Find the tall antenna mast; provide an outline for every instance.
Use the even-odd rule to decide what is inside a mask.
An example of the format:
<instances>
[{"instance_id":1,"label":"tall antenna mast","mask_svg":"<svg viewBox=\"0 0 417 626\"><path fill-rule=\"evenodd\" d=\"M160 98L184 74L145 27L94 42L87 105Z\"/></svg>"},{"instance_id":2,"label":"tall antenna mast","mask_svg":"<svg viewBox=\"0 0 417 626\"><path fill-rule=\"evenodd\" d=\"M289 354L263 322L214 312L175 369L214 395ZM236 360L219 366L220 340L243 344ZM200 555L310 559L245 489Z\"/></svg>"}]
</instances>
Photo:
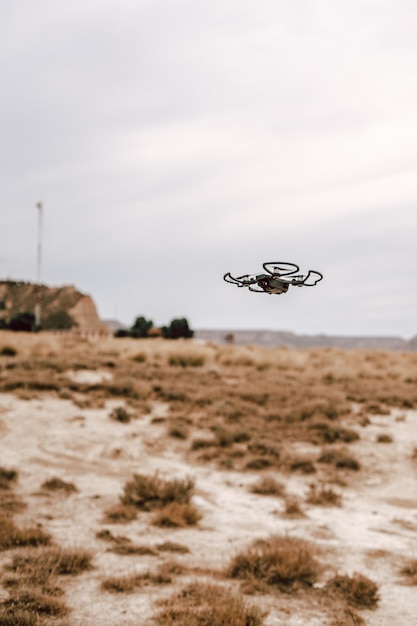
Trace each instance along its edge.
<instances>
[{"instance_id":1,"label":"tall antenna mast","mask_svg":"<svg viewBox=\"0 0 417 626\"><path fill-rule=\"evenodd\" d=\"M38 231L37 254L37 269L36 280L37 282L35 296L35 329L39 329L41 325L41 286L42 252L42 231L43 209L43 205L40 201L35 205L38 210Z\"/></svg>"}]
</instances>

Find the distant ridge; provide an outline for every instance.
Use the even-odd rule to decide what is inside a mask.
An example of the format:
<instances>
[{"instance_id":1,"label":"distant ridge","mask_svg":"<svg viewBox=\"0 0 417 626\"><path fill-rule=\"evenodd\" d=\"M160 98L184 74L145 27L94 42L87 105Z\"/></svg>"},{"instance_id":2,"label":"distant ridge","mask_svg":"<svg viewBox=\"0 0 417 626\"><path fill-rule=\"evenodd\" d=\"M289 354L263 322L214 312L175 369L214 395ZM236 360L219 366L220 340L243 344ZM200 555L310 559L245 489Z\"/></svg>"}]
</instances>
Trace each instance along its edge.
<instances>
[{"instance_id":1,"label":"distant ridge","mask_svg":"<svg viewBox=\"0 0 417 626\"><path fill-rule=\"evenodd\" d=\"M245 345L249 344L268 347L278 347L299 348L332 347L344 349L370 349L394 351L417 351L417 335L408 341L399 337L333 336L321 334L317 335L301 335L288 331L252 330L233 330L229 329L221 330L195 330L194 338L222 344L230 343L233 336L233 343L239 345Z\"/></svg>"}]
</instances>

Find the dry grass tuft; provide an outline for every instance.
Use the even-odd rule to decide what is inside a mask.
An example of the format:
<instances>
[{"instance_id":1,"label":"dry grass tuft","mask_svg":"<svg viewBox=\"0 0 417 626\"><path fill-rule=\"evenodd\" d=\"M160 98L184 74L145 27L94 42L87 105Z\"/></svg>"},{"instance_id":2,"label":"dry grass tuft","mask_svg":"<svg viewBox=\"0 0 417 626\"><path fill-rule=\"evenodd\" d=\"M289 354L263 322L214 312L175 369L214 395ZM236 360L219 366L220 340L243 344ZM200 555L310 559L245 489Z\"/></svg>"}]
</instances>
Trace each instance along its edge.
<instances>
[{"instance_id":1,"label":"dry grass tuft","mask_svg":"<svg viewBox=\"0 0 417 626\"><path fill-rule=\"evenodd\" d=\"M364 619L359 615L352 609L348 607L339 612L334 620L330 626L363 626L365 623Z\"/></svg>"},{"instance_id":2,"label":"dry grass tuft","mask_svg":"<svg viewBox=\"0 0 417 626\"><path fill-rule=\"evenodd\" d=\"M250 486L250 491L257 494L262 495L268 495L280 497L285 497L285 486L280 481L276 480L273 476L269 475L265 475L260 477L254 484Z\"/></svg>"},{"instance_id":3,"label":"dry grass tuft","mask_svg":"<svg viewBox=\"0 0 417 626\"><path fill-rule=\"evenodd\" d=\"M7 468L3 467L0 467L0 489L10 489L12 483L15 483L17 480L18 474L17 470Z\"/></svg>"},{"instance_id":4,"label":"dry grass tuft","mask_svg":"<svg viewBox=\"0 0 417 626\"><path fill-rule=\"evenodd\" d=\"M320 566L316 559L316 551L311 544L302 539L284 536L272 536L265 540L257 540L248 548L234 557L227 571L229 577L243 579L249 581L258 581L270 586L274 586L287 591L300 585L311 586L317 579L320 570Z\"/></svg>"},{"instance_id":5,"label":"dry grass tuft","mask_svg":"<svg viewBox=\"0 0 417 626\"><path fill-rule=\"evenodd\" d=\"M338 469L344 469L352 471L360 471L361 466L358 460L348 452L342 449L330 449L323 452L318 459L318 462L328 464L334 465Z\"/></svg>"},{"instance_id":6,"label":"dry grass tuft","mask_svg":"<svg viewBox=\"0 0 417 626\"><path fill-rule=\"evenodd\" d=\"M104 516L105 522L110 523L128 523L136 519L137 515L137 508L133 506L129 505L125 505L121 503L118 503L106 510Z\"/></svg>"},{"instance_id":7,"label":"dry grass tuft","mask_svg":"<svg viewBox=\"0 0 417 626\"><path fill-rule=\"evenodd\" d=\"M367 577L358 573L356 573L351 576L343 575L337 575L330 579L326 585L325 589L342 597L353 607L360 608L375 608L379 600L378 585Z\"/></svg>"},{"instance_id":8,"label":"dry grass tuft","mask_svg":"<svg viewBox=\"0 0 417 626\"><path fill-rule=\"evenodd\" d=\"M378 443L391 443L393 442L393 438L390 434L386 433L382 433L377 436L376 441Z\"/></svg>"},{"instance_id":9,"label":"dry grass tuft","mask_svg":"<svg viewBox=\"0 0 417 626\"><path fill-rule=\"evenodd\" d=\"M5 626L9 624L10 618L15 620L16 614L25 615L55 617L64 615L69 611L63 601L47 594L37 591L23 591L13 594L2 603L6 614L6 621L2 622Z\"/></svg>"},{"instance_id":10,"label":"dry grass tuft","mask_svg":"<svg viewBox=\"0 0 417 626\"><path fill-rule=\"evenodd\" d=\"M168 362L170 366L180 367L184 368L193 367L202 367L205 362L205 354L199 354L195 353L188 352L190 353L183 353L171 354L168 358Z\"/></svg>"},{"instance_id":11,"label":"dry grass tuft","mask_svg":"<svg viewBox=\"0 0 417 626\"><path fill-rule=\"evenodd\" d=\"M185 503L171 502L171 503L156 511L153 521L153 524L157 526L169 528L179 528L196 525L202 518L202 516L198 509L191 503Z\"/></svg>"},{"instance_id":12,"label":"dry grass tuft","mask_svg":"<svg viewBox=\"0 0 417 626\"><path fill-rule=\"evenodd\" d=\"M293 495L286 495L285 498L285 516L292 518L298 518L305 517L305 514L301 506L300 500L297 496Z\"/></svg>"},{"instance_id":13,"label":"dry grass tuft","mask_svg":"<svg viewBox=\"0 0 417 626\"><path fill-rule=\"evenodd\" d=\"M309 487L309 491L307 496L306 501L310 504L321 506L341 506L341 502L342 498L340 494L336 492L333 488L322 485L311 484Z\"/></svg>"},{"instance_id":14,"label":"dry grass tuft","mask_svg":"<svg viewBox=\"0 0 417 626\"><path fill-rule=\"evenodd\" d=\"M92 568L92 556L89 551L81 549L65 549L57 547L52 547L47 549L33 551L31 550L25 553L15 555L11 563L8 567L8 570L18 574L20 580L31 585L44 585L52 576L71 575L77 575Z\"/></svg>"},{"instance_id":15,"label":"dry grass tuft","mask_svg":"<svg viewBox=\"0 0 417 626\"><path fill-rule=\"evenodd\" d=\"M121 503L128 506L134 506L142 510L148 511L160 508L174 502L181 504L188 504L194 492L194 480L191 478L167 480L159 477L157 473L151 476L140 474L134 474L133 478L125 484L123 496L121 496Z\"/></svg>"},{"instance_id":16,"label":"dry grass tuft","mask_svg":"<svg viewBox=\"0 0 417 626\"><path fill-rule=\"evenodd\" d=\"M51 541L50 535L38 527L18 528L12 519L8 517L2 516L0 519L0 550L5 550L17 547L26 546L43 546L48 545Z\"/></svg>"},{"instance_id":17,"label":"dry grass tuft","mask_svg":"<svg viewBox=\"0 0 417 626\"><path fill-rule=\"evenodd\" d=\"M410 585L417 585L417 559L413 558L415 559L411 559L401 568L400 573L407 578L407 583Z\"/></svg>"},{"instance_id":18,"label":"dry grass tuft","mask_svg":"<svg viewBox=\"0 0 417 626\"><path fill-rule=\"evenodd\" d=\"M124 407L120 406L119 407L115 407L111 412L109 417L115 421L117 421L123 423L127 423L131 421L131 415Z\"/></svg>"},{"instance_id":19,"label":"dry grass tuft","mask_svg":"<svg viewBox=\"0 0 417 626\"><path fill-rule=\"evenodd\" d=\"M67 482L62 479L58 477L52 477L42 483L41 488L48 491L64 493L68 495L74 493L78 492L77 488L73 483Z\"/></svg>"},{"instance_id":20,"label":"dry grass tuft","mask_svg":"<svg viewBox=\"0 0 417 626\"><path fill-rule=\"evenodd\" d=\"M190 552L189 548L181 544L175 542L167 541L157 545L157 549L162 552L172 552L181 554L185 554Z\"/></svg>"},{"instance_id":21,"label":"dry grass tuft","mask_svg":"<svg viewBox=\"0 0 417 626\"><path fill-rule=\"evenodd\" d=\"M162 603L163 607L155 616L153 620L156 626L263 626L265 613L255 606L247 603L243 597L222 586L197 582L189 585Z\"/></svg>"},{"instance_id":22,"label":"dry grass tuft","mask_svg":"<svg viewBox=\"0 0 417 626\"><path fill-rule=\"evenodd\" d=\"M13 346L7 345L5 345L0 348L0 356L9 357L15 357L17 354L17 350Z\"/></svg>"},{"instance_id":23,"label":"dry grass tuft","mask_svg":"<svg viewBox=\"0 0 417 626\"><path fill-rule=\"evenodd\" d=\"M109 577L101 581L101 588L105 591L113 593L132 593L143 586L150 585L159 585L172 584L174 576L183 574L185 570L183 566L175 562L163 563L154 572L148 571L141 573L136 573L128 574L123 576Z\"/></svg>"}]
</instances>

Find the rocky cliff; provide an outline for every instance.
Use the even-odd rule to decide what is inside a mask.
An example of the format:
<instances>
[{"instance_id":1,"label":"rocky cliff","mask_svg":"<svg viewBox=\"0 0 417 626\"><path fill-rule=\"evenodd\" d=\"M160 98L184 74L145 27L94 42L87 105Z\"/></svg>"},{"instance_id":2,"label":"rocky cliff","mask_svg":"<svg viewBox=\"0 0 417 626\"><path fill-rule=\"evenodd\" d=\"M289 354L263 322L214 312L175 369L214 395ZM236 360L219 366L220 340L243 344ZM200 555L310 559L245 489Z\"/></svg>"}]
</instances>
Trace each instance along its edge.
<instances>
[{"instance_id":1,"label":"rocky cliff","mask_svg":"<svg viewBox=\"0 0 417 626\"><path fill-rule=\"evenodd\" d=\"M20 313L28 312L33 314L37 300L41 309L41 325L44 330L52 330L75 329L85 332L98 332L107 331L106 327L99 318L96 307L91 297L80 292L72 285L57 287L50 287L27 282L5 281L0 281L0 319L10 322L12 318Z\"/></svg>"}]
</instances>

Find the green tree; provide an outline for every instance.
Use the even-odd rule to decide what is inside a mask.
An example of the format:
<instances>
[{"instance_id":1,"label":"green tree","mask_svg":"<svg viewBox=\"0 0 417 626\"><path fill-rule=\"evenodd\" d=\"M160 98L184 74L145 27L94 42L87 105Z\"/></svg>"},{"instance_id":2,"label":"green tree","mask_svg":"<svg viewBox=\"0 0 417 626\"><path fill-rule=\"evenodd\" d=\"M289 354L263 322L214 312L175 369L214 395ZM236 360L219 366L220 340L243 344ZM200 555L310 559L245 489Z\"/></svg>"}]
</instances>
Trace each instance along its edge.
<instances>
[{"instance_id":1,"label":"green tree","mask_svg":"<svg viewBox=\"0 0 417 626\"><path fill-rule=\"evenodd\" d=\"M162 331L164 339L192 338L195 332L190 329L189 324L186 318L177 318L173 319L168 327L166 326L162 327Z\"/></svg>"},{"instance_id":2,"label":"green tree","mask_svg":"<svg viewBox=\"0 0 417 626\"><path fill-rule=\"evenodd\" d=\"M144 316L140 316L136 318L136 319L133 325L130 330L130 336L136 338L144 338L148 336L149 330L153 327L153 323L151 320L147 320Z\"/></svg>"},{"instance_id":3,"label":"green tree","mask_svg":"<svg viewBox=\"0 0 417 626\"><path fill-rule=\"evenodd\" d=\"M10 330L17 331L32 332L35 327L35 317L32 313L28 312L22 312L24 313L19 313L10 320L9 326Z\"/></svg>"}]
</instances>

